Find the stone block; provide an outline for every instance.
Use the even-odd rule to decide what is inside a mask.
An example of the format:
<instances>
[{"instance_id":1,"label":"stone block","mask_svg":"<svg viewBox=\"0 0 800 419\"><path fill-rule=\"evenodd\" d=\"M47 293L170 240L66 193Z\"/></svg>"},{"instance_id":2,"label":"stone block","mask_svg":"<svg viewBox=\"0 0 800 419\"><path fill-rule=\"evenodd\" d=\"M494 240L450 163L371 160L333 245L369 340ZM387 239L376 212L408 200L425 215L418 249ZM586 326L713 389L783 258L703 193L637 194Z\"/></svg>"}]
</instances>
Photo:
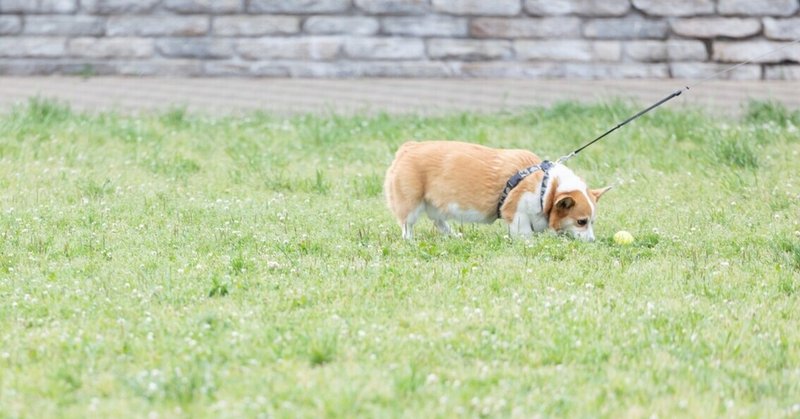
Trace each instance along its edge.
<instances>
[{"instance_id":1,"label":"stone block","mask_svg":"<svg viewBox=\"0 0 800 419\"><path fill-rule=\"evenodd\" d=\"M235 60L227 60L223 61L211 61L204 63L203 72L204 76L212 76L216 77L221 76L250 77L291 77L290 66L286 63L269 61L263 62L259 62Z\"/></svg>"},{"instance_id":2,"label":"stone block","mask_svg":"<svg viewBox=\"0 0 800 419\"><path fill-rule=\"evenodd\" d=\"M667 59L670 61L691 61L695 60L700 61L708 59L708 52L704 43L696 40L682 40L672 39L667 41Z\"/></svg>"},{"instance_id":3,"label":"stone block","mask_svg":"<svg viewBox=\"0 0 800 419\"><path fill-rule=\"evenodd\" d=\"M214 18L212 23L214 35L223 36L252 36L297 34L300 30L300 18L292 16L221 16Z\"/></svg>"},{"instance_id":4,"label":"stone block","mask_svg":"<svg viewBox=\"0 0 800 419\"><path fill-rule=\"evenodd\" d=\"M598 61L619 61L621 58L621 46L620 42L614 41L589 41L590 45L590 50L593 57L592 59Z\"/></svg>"},{"instance_id":5,"label":"stone block","mask_svg":"<svg viewBox=\"0 0 800 419\"><path fill-rule=\"evenodd\" d=\"M81 59L38 59L27 59L5 60L0 61L0 74L25 76L57 75L105 75L118 74L117 70L111 62L104 60L100 61Z\"/></svg>"},{"instance_id":6,"label":"stone block","mask_svg":"<svg viewBox=\"0 0 800 419\"><path fill-rule=\"evenodd\" d=\"M621 46L619 42L615 41L558 40L531 41L527 40L518 40L513 43L517 58L532 61L618 61L621 57Z\"/></svg>"},{"instance_id":7,"label":"stone block","mask_svg":"<svg viewBox=\"0 0 800 419\"><path fill-rule=\"evenodd\" d=\"M604 18L592 19L584 23L583 34L588 38L611 39L662 39L666 38L668 31L668 22L661 20L649 20L632 16L623 18Z\"/></svg>"},{"instance_id":8,"label":"stone block","mask_svg":"<svg viewBox=\"0 0 800 419\"><path fill-rule=\"evenodd\" d=\"M768 39L777 40L783 40L790 41L800 39L800 18L780 19L766 18L763 20L764 28L764 34Z\"/></svg>"},{"instance_id":9,"label":"stone block","mask_svg":"<svg viewBox=\"0 0 800 419\"><path fill-rule=\"evenodd\" d=\"M142 60L131 61L110 61L109 63L114 69L113 74L128 76L157 76L180 77L191 77L203 75L203 65L200 60L164 59L140 61Z\"/></svg>"},{"instance_id":10,"label":"stone block","mask_svg":"<svg viewBox=\"0 0 800 419\"><path fill-rule=\"evenodd\" d=\"M114 65L112 60L102 59L59 59L57 63L56 73L62 75L75 75L77 76L84 75L103 76L119 74L119 70Z\"/></svg>"},{"instance_id":11,"label":"stone block","mask_svg":"<svg viewBox=\"0 0 800 419\"><path fill-rule=\"evenodd\" d=\"M260 63L264 67L268 68L280 65L287 68L291 77L304 78L344 78L363 77L363 71L365 66L360 62L355 62L347 61L334 63L326 62L321 62L303 63L299 62L267 63Z\"/></svg>"},{"instance_id":12,"label":"stone block","mask_svg":"<svg viewBox=\"0 0 800 419\"><path fill-rule=\"evenodd\" d=\"M714 0L671 0L667 1L663 0L632 0L633 6L637 9L648 15L655 16L688 16L713 14L715 10Z\"/></svg>"},{"instance_id":13,"label":"stone block","mask_svg":"<svg viewBox=\"0 0 800 419\"><path fill-rule=\"evenodd\" d=\"M380 24L376 18L363 16L313 16L306 19L303 28L304 32L312 34L341 34L364 35L374 35L380 30Z\"/></svg>"},{"instance_id":14,"label":"stone block","mask_svg":"<svg viewBox=\"0 0 800 419\"><path fill-rule=\"evenodd\" d=\"M672 30L677 34L682 36L700 38L714 38L718 37L739 38L748 37L757 34L761 31L761 24L758 19L746 18L729 18L712 17L708 18L694 18L675 20L670 23Z\"/></svg>"},{"instance_id":15,"label":"stone block","mask_svg":"<svg viewBox=\"0 0 800 419\"><path fill-rule=\"evenodd\" d=\"M143 13L152 12L161 0L81 0L81 8L88 13L99 14Z\"/></svg>"},{"instance_id":16,"label":"stone block","mask_svg":"<svg viewBox=\"0 0 800 419\"><path fill-rule=\"evenodd\" d=\"M355 5L360 9L368 13L373 14L404 15L414 15L423 14L430 11L430 7L429 0L355 0Z\"/></svg>"},{"instance_id":17,"label":"stone block","mask_svg":"<svg viewBox=\"0 0 800 419\"><path fill-rule=\"evenodd\" d=\"M800 5L797 0L719 0L718 8L718 12L723 15L745 15L749 16L758 15L789 16L797 12Z\"/></svg>"},{"instance_id":18,"label":"stone block","mask_svg":"<svg viewBox=\"0 0 800 419\"><path fill-rule=\"evenodd\" d=\"M316 62L312 63L300 63L296 62L286 63L258 63L270 66L280 65L288 67L291 77L338 78L371 77L396 77L411 78L415 77L436 78L458 75L458 63L450 63L426 61L344 61L335 63Z\"/></svg>"},{"instance_id":19,"label":"stone block","mask_svg":"<svg viewBox=\"0 0 800 419\"><path fill-rule=\"evenodd\" d=\"M108 36L199 36L207 34L209 30L210 22L208 16L171 16L167 15L153 16L136 16L125 15L121 16L112 16L108 18L106 32Z\"/></svg>"},{"instance_id":20,"label":"stone block","mask_svg":"<svg viewBox=\"0 0 800 419\"><path fill-rule=\"evenodd\" d=\"M244 12L244 0L165 0L162 7L170 11L178 13L190 13L194 14L207 13L239 13Z\"/></svg>"},{"instance_id":21,"label":"stone block","mask_svg":"<svg viewBox=\"0 0 800 419\"><path fill-rule=\"evenodd\" d=\"M731 66L724 64L701 62L684 62L682 63L670 63L670 71L673 78L695 80L704 79L714 75L714 79L721 80L757 80L761 78L761 65L752 64L741 66L729 72L721 74L716 74L727 69Z\"/></svg>"},{"instance_id":22,"label":"stone block","mask_svg":"<svg viewBox=\"0 0 800 419\"><path fill-rule=\"evenodd\" d=\"M404 60L425 58L425 48L423 40L415 38L350 38L345 41L344 48L345 53L348 57L358 59L373 59L377 60L386 59L400 59Z\"/></svg>"},{"instance_id":23,"label":"stone block","mask_svg":"<svg viewBox=\"0 0 800 419\"><path fill-rule=\"evenodd\" d=\"M800 62L800 44L788 45L788 43L769 41L742 41L738 42L728 41L715 41L712 46L713 48L713 60L723 62L729 62L733 63L751 60L757 63L782 63L787 61L794 62ZM781 50L770 52L783 47L787 47Z\"/></svg>"},{"instance_id":24,"label":"stone block","mask_svg":"<svg viewBox=\"0 0 800 419\"><path fill-rule=\"evenodd\" d=\"M23 33L31 35L43 35L52 36L56 35L83 36L95 36L105 34L105 20L99 17L80 15L67 16L61 15L27 15L24 17L25 23Z\"/></svg>"},{"instance_id":25,"label":"stone block","mask_svg":"<svg viewBox=\"0 0 800 419\"><path fill-rule=\"evenodd\" d=\"M507 59L513 55L511 41L503 40L483 40L461 39L431 39L427 41L427 49L429 58L436 59L446 59L471 61L480 60Z\"/></svg>"},{"instance_id":26,"label":"stone block","mask_svg":"<svg viewBox=\"0 0 800 419\"><path fill-rule=\"evenodd\" d=\"M667 64L599 63L565 63L563 77L567 78L588 79L629 79L633 78L654 79L662 79L669 78L669 68Z\"/></svg>"},{"instance_id":27,"label":"stone block","mask_svg":"<svg viewBox=\"0 0 800 419\"><path fill-rule=\"evenodd\" d=\"M504 16L513 16L519 14L521 10L521 0L431 0L434 11L460 15Z\"/></svg>"},{"instance_id":28,"label":"stone block","mask_svg":"<svg viewBox=\"0 0 800 419\"><path fill-rule=\"evenodd\" d=\"M73 57L92 58L147 58L153 55L154 49L153 39L120 37L121 38L108 38L81 37L69 39L68 48L69 55Z\"/></svg>"},{"instance_id":29,"label":"stone block","mask_svg":"<svg viewBox=\"0 0 800 419\"><path fill-rule=\"evenodd\" d=\"M555 78L564 77L565 71L565 63L558 62L542 63L516 62L498 61L493 61L489 62L469 62L463 63L460 67L462 76L489 78Z\"/></svg>"},{"instance_id":30,"label":"stone block","mask_svg":"<svg viewBox=\"0 0 800 419\"><path fill-rule=\"evenodd\" d=\"M48 58L46 59L38 58L32 59L4 60L0 61L0 74L4 73L2 67L5 63L11 64L10 73L6 74L42 76L43 75L83 75L87 74L96 75L114 74L112 66L102 62L92 62L91 60L62 58Z\"/></svg>"},{"instance_id":31,"label":"stone block","mask_svg":"<svg viewBox=\"0 0 800 419\"><path fill-rule=\"evenodd\" d=\"M705 46L701 41L691 40L669 40L665 42L661 41L647 40L642 41L632 41L624 43L624 57L636 61L642 62L685 61L699 61L706 60L708 56Z\"/></svg>"},{"instance_id":32,"label":"stone block","mask_svg":"<svg viewBox=\"0 0 800 419\"><path fill-rule=\"evenodd\" d=\"M20 33L22 29L22 19L18 16L0 16L0 35L11 35Z\"/></svg>"},{"instance_id":33,"label":"stone block","mask_svg":"<svg viewBox=\"0 0 800 419\"><path fill-rule=\"evenodd\" d=\"M439 78L458 75L460 63L451 63L424 61L382 62L359 63L361 68L359 72L361 77L392 77L415 78Z\"/></svg>"},{"instance_id":34,"label":"stone block","mask_svg":"<svg viewBox=\"0 0 800 419\"><path fill-rule=\"evenodd\" d=\"M659 62L667 60L667 50L666 43L662 41L648 40L643 41L633 41L625 42L623 46L624 52L623 54L626 59L642 62Z\"/></svg>"},{"instance_id":35,"label":"stone block","mask_svg":"<svg viewBox=\"0 0 800 419\"><path fill-rule=\"evenodd\" d=\"M303 37L301 38L269 38L247 39L238 40L236 44L236 51L242 58L250 60L279 59L312 60L331 60L337 58L342 46L342 39L337 37Z\"/></svg>"},{"instance_id":36,"label":"stone block","mask_svg":"<svg viewBox=\"0 0 800 419\"><path fill-rule=\"evenodd\" d=\"M256 62L253 62L250 75L257 77L302 77L297 69L300 68L311 68L319 66L324 66L332 68L339 67L335 64L324 62L287 62L265 61L260 61ZM320 75L319 77L324 77Z\"/></svg>"},{"instance_id":37,"label":"stone block","mask_svg":"<svg viewBox=\"0 0 800 419\"><path fill-rule=\"evenodd\" d=\"M255 13L288 13L305 14L328 13L339 13L347 11L351 6L351 0L250 0L248 11Z\"/></svg>"},{"instance_id":38,"label":"stone block","mask_svg":"<svg viewBox=\"0 0 800 419\"><path fill-rule=\"evenodd\" d=\"M249 61L243 61L237 59L233 60L214 60L203 64L202 72L204 76L218 77L222 76L227 77L238 77L250 75L252 70L253 62ZM288 77L288 71L283 75Z\"/></svg>"},{"instance_id":39,"label":"stone block","mask_svg":"<svg viewBox=\"0 0 800 419\"><path fill-rule=\"evenodd\" d=\"M72 13L77 10L77 0L0 0L0 13L43 13L47 14Z\"/></svg>"},{"instance_id":40,"label":"stone block","mask_svg":"<svg viewBox=\"0 0 800 419\"><path fill-rule=\"evenodd\" d=\"M387 34L394 35L427 36L446 36L459 37L468 35L468 23L466 18L437 15L430 16L390 17L382 18L382 24L383 32Z\"/></svg>"},{"instance_id":41,"label":"stone block","mask_svg":"<svg viewBox=\"0 0 800 419\"><path fill-rule=\"evenodd\" d=\"M209 61L203 64L203 75L208 76L217 77L221 76L230 77L230 76L237 77L248 76L252 75L254 62L250 61L243 61L239 59L234 59L232 60L219 60ZM281 75L288 78L288 70Z\"/></svg>"},{"instance_id":42,"label":"stone block","mask_svg":"<svg viewBox=\"0 0 800 419\"><path fill-rule=\"evenodd\" d=\"M796 65L777 65L775 66L766 66L764 78L768 80L779 80L796 81L800 81L800 66Z\"/></svg>"},{"instance_id":43,"label":"stone block","mask_svg":"<svg viewBox=\"0 0 800 419\"><path fill-rule=\"evenodd\" d=\"M4 59L0 61L0 75L5 76L36 76L51 75L57 73L58 63L51 60L10 59ZM4 42L0 39L0 46Z\"/></svg>"},{"instance_id":44,"label":"stone block","mask_svg":"<svg viewBox=\"0 0 800 419\"><path fill-rule=\"evenodd\" d=\"M192 38L165 38L156 40L156 50L163 56L168 57L191 58L200 58L215 59L230 58L234 52L234 44L232 40L226 39Z\"/></svg>"},{"instance_id":45,"label":"stone block","mask_svg":"<svg viewBox=\"0 0 800 419\"><path fill-rule=\"evenodd\" d=\"M551 17L549 18L477 18L471 21L470 34L475 37L481 38L580 38L581 19L574 17Z\"/></svg>"},{"instance_id":46,"label":"stone block","mask_svg":"<svg viewBox=\"0 0 800 419\"><path fill-rule=\"evenodd\" d=\"M560 15L575 14L587 16L624 16L630 9L630 0L525 0L525 10L529 13L535 15Z\"/></svg>"},{"instance_id":47,"label":"stone block","mask_svg":"<svg viewBox=\"0 0 800 419\"><path fill-rule=\"evenodd\" d=\"M59 57L66 54L66 39L55 37L0 37L0 57L19 57L36 58Z\"/></svg>"}]
</instances>

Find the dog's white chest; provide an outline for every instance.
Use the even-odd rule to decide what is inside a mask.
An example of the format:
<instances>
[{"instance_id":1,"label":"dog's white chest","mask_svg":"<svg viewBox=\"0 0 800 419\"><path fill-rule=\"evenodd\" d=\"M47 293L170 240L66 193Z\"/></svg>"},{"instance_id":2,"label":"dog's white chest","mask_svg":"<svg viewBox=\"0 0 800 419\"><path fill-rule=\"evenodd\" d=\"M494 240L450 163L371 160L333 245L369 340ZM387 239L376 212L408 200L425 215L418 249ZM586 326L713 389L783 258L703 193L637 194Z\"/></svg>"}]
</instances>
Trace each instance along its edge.
<instances>
[{"instance_id":1,"label":"dog's white chest","mask_svg":"<svg viewBox=\"0 0 800 419\"><path fill-rule=\"evenodd\" d=\"M542 232L548 229L549 225L547 218L541 215L542 214L538 214L533 216L531 222L531 226L534 232Z\"/></svg>"},{"instance_id":2,"label":"dog's white chest","mask_svg":"<svg viewBox=\"0 0 800 419\"><path fill-rule=\"evenodd\" d=\"M549 226L547 217L542 212L541 203L537 193L525 192L520 199L513 219L509 226L511 233L526 236L534 232L541 232L546 230Z\"/></svg>"}]
</instances>

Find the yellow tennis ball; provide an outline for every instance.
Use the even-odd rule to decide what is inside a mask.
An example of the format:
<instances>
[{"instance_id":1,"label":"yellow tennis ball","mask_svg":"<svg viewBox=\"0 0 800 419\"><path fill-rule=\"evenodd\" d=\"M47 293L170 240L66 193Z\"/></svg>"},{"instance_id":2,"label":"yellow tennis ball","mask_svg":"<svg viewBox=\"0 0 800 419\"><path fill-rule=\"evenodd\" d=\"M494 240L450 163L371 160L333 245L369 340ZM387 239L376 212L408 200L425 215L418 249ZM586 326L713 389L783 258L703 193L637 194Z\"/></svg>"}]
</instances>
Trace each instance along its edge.
<instances>
[{"instance_id":1,"label":"yellow tennis ball","mask_svg":"<svg viewBox=\"0 0 800 419\"><path fill-rule=\"evenodd\" d=\"M614 242L621 245L625 245L633 243L634 239L634 237L629 232L622 230L623 231L619 231L613 236Z\"/></svg>"}]
</instances>

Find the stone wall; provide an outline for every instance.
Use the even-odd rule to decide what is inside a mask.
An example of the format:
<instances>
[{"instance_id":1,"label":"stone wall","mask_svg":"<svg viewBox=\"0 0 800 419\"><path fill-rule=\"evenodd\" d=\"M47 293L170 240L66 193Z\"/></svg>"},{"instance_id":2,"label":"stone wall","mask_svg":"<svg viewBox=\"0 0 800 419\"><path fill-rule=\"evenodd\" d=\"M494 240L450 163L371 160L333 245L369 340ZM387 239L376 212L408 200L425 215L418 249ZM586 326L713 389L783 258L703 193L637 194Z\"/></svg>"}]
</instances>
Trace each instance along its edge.
<instances>
[{"instance_id":1,"label":"stone wall","mask_svg":"<svg viewBox=\"0 0 800 419\"><path fill-rule=\"evenodd\" d=\"M13 75L49 74L103 74L171 76L374 77L700 78L740 61L756 59L723 77L742 79L800 79L800 44L788 45L800 36L800 0L0 0L0 74ZM785 45L785 49L762 58L758 55Z\"/></svg>"}]
</instances>

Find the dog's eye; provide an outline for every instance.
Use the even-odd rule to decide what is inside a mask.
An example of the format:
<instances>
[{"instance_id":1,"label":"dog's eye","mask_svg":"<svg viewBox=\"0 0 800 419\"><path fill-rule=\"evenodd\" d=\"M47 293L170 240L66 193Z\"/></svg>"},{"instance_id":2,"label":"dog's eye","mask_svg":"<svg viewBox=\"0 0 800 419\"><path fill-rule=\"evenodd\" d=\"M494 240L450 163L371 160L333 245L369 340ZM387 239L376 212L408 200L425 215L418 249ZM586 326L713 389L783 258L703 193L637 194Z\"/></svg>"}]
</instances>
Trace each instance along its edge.
<instances>
[{"instance_id":1,"label":"dog's eye","mask_svg":"<svg viewBox=\"0 0 800 419\"><path fill-rule=\"evenodd\" d=\"M581 219L577 221L578 226L580 226L582 227L587 225L588 221L588 219Z\"/></svg>"}]
</instances>

